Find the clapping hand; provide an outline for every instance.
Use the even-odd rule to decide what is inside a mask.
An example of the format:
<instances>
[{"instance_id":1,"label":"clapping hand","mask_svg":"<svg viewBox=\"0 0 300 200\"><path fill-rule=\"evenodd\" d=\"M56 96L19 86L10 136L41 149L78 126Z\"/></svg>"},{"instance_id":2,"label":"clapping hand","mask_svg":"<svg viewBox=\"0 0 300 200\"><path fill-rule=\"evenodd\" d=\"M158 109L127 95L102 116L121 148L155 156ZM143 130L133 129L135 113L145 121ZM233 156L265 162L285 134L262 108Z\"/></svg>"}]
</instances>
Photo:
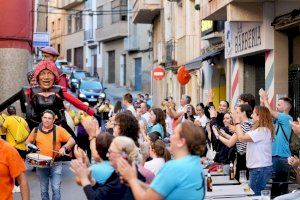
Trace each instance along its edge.
<instances>
[{"instance_id":1,"label":"clapping hand","mask_svg":"<svg viewBox=\"0 0 300 200\"><path fill-rule=\"evenodd\" d=\"M217 139L219 139L219 135L220 137L218 130L216 126L215 125L213 126L212 127L213 132Z\"/></svg>"},{"instance_id":2,"label":"clapping hand","mask_svg":"<svg viewBox=\"0 0 300 200\"><path fill-rule=\"evenodd\" d=\"M75 159L77 160L72 160L70 164L70 170L75 174L76 178L76 180L77 184L83 186L83 187L89 184L93 184L94 181L93 180L91 176L91 171L84 163L79 160Z\"/></svg>"},{"instance_id":3,"label":"clapping hand","mask_svg":"<svg viewBox=\"0 0 300 200\"><path fill-rule=\"evenodd\" d=\"M117 166L117 171L120 173L121 177L122 180L127 182L130 183L130 181L137 179L137 171L134 161L131 166L125 159L121 157L122 158L118 159Z\"/></svg>"},{"instance_id":4,"label":"clapping hand","mask_svg":"<svg viewBox=\"0 0 300 200\"><path fill-rule=\"evenodd\" d=\"M268 98L267 94L265 90L261 88L259 91L259 95L261 100L264 102L265 102L269 99Z\"/></svg>"},{"instance_id":5,"label":"clapping hand","mask_svg":"<svg viewBox=\"0 0 300 200\"><path fill-rule=\"evenodd\" d=\"M292 129L296 135L300 136L300 119L298 116L297 121L291 122Z\"/></svg>"},{"instance_id":6,"label":"clapping hand","mask_svg":"<svg viewBox=\"0 0 300 200\"><path fill-rule=\"evenodd\" d=\"M213 106L212 105L209 109L210 117L212 118L213 117L217 117L217 112Z\"/></svg>"},{"instance_id":7,"label":"clapping hand","mask_svg":"<svg viewBox=\"0 0 300 200\"><path fill-rule=\"evenodd\" d=\"M81 122L84 128L88 134L89 136L89 138L96 137L97 137L97 136L100 132L100 130L98 122L96 119L91 119L93 120L84 120Z\"/></svg>"},{"instance_id":8,"label":"clapping hand","mask_svg":"<svg viewBox=\"0 0 300 200\"><path fill-rule=\"evenodd\" d=\"M207 100L207 102L213 102L214 96L214 94L212 90L211 89L208 93Z\"/></svg>"},{"instance_id":9,"label":"clapping hand","mask_svg":"<svg viewBox=\"0 0 300 200\"><path fill-rule=\"evenodd\" d=\"M74 150L74 154L76 158L76 159L80 161L88 166L89 166L89 160L86 154L82 149L77 146L79 145L75 145Z\"/></svg>"},{"instance_id":10,"label":"clapping hand","mask_svg":"<svg viewBox=\"0 0 300 200\"><path fill-rule=\"evenodd\" d=\"M288 158L288 164L292 166L296 167L300 166L300 162L299 158L295 156L292 156Z\"/></svg>"},{"instance_id":11,"label":"clapping hand","mask_svg":"<svg viewBox=\"0 0 300 200\"><path fill-rule=\"evenodd\" d=\"M235 110L233 110L232 114L233 122L234 124L242 122L241 121L241 115L237 110L236 108Z\"/></svg>"}]
</instances>

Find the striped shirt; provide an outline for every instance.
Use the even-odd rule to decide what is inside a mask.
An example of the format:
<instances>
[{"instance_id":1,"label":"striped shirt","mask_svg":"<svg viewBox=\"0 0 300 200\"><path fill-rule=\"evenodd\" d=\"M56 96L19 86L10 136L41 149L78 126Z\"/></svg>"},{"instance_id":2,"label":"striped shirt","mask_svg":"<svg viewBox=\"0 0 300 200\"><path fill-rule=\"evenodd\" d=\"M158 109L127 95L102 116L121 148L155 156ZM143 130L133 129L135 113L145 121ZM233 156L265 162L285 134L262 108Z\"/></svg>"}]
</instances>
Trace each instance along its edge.
<instances>
[{"instance_id":1,"label":"striped shirt","mask_svg":"<svg viewBox=\"0 0 300 200\"><path fill-rule=\"evenodd\" d=\"M247 143L242 142L238 141L236 143L237 151L240 155L244 155L246 153L247 147ZM250 121L249 119L247 122L243 122L241 123L241 127L243 131L243 133L246 133L251 130L251 127L253 123L252 124L252 120Z\"/></svg>"}]
</instances>

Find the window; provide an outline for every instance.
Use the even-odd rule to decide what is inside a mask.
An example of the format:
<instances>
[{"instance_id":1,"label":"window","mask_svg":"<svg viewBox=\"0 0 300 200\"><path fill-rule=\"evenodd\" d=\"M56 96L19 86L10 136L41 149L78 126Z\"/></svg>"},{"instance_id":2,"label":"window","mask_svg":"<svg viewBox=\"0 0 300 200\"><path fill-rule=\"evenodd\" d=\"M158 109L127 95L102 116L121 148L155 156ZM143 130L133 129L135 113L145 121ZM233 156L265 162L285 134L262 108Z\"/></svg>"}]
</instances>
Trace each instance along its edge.
<instances>
[{"instance_id":1,"label":"window","mask_svg":"<svg viewBox=\"0 0 300 200\"><path fill-rule=\"evenodd\" d=\"M59 30L61 29L60 25L61 27L61 19L59 18L58 17L57 28Z\"/></svg>"},{"instance_id":2,"label":"window","mask_svg":"<svg viewBox=\"0 0 300 200\"><path fill-rule=\"evenodd\" d=\"M120 21L127 21L127 0L116 0L112 1L112 13L113 11L112 18L112 23L114 23Z\"/></svg>"},{"instance_id":3,"label":"window","mask_svg":"<svg viewBox=\"0 0 300 200\"><path fill-rule=\"evenodd\" d=\"M54 21L53 20L51 23L52 26L51 29L53 33L55 29L54 25L55 25Z\"/></svg>"},{"instance_id":4,"label":"window","mask_svg":"<svg viewBox=\"0 0 300 200\"><path fill-rule=\"evenodd\" d=\"M48 27L49 29L48 24L48 16L46 16L46 32L48 32Z\"/></svg>"},{"instance_id":5,"label":"window","mask_svg":"<svg viewBox=\"0 0 300 200\"><path fill-rule=\"evenodd\" d=\"M68 62L72 62L72 50L71 49L67 49L67 60Z\"/></svg>"},{"instance_id":6,"label":"window","mask_svg":"<svg viewBox=\"0 0 300 200\"><path fill-rule=\"evenodd\" d=\"M75 18L75 31L78 31L82 29L82 10L81 12L77 12Z\"/></svg>"},{"instance_id":7,"label":"window","mask_svg":"<svg viewBox=\"0 0 300 200\"><path fill-rule=\"evenodd\" d=\"M61 45L59 43L57 46L57 49L60 55L61 49Z\"/></svg>"},{"instance_id":8,"label":"window","mask_svg":"<svg viewBox=\"0 0 300 200\"><path fill-rule=\"evenodd\" d=\"M68 16L67 21L67 32L69 35L72 31L72 16L70 16L72 15Z\"/></svg>"},{"instance_id":9,"label":"window","mask_svg":"<svg viewBox=\"0 0 300 200\"><path fill-rule=\"evenodd\" d=\"M103 27L103 6L101 6L97 8L97 28L99 28Z\"/></svg>"}]
</instances>

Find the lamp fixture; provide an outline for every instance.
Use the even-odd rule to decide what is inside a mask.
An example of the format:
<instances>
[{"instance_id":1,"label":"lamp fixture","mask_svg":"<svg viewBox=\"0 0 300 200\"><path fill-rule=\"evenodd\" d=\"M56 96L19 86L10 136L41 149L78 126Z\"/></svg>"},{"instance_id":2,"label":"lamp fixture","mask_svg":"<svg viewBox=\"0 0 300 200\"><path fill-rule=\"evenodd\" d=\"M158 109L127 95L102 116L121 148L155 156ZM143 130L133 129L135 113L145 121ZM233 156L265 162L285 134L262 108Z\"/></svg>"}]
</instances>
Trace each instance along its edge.
<instances>
[{"instance_id":1,"label":"lamp fixture","mask_svg":"<svg viewBox=\"0 0 300 200\"><path fill-rule=\"evenodd\" d=\"M215 66L215 62L214 64L213 59L211 59L210 64L210 66Z\"/></svg>"}]
</instances>

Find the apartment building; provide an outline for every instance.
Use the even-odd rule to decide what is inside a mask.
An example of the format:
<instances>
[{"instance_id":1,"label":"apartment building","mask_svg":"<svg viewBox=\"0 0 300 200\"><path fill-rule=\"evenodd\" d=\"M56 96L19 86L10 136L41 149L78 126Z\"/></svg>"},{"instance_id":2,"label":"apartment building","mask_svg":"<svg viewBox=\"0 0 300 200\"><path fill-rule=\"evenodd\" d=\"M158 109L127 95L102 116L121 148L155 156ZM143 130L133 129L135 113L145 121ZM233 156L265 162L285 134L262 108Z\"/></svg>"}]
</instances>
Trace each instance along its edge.
<instances>
[{"instance_id":1,"label":"apartment building","mask_svg":"<svg viewBox=\"0 0 300 200\"><path fill-rule=\"evenodd\" d=\"M129 10L128 14L128 32L127 36L124 41L124 47L127 52L127 58L126 62L127 70L127 75L123 78L124 82L119 83L138 91L142 91L145 93L152 93L151 71L153 67L152 42L152 25L148 24L133 24L132 14ZM132 6L130 1L128 1L128 8L132 11Z\"/></svg>"},{"instance_id":2,"label":"apartment building","mask_svg":"<svg viewBox=\"0 0 300 200\"><path fill-rule=\"evenodd\" d=\"M83 22L83 17L86 13L83 13L84 4L84 0L70 0L64 1L57 0L49 2L48 25L48 31L50 34L50 45L55 48L61 53L59 59L63 59L66 60L79 69L83 69L85 65L84 53L83 44L84 39Z\"/></svg>"},{"instance_id":3,"label":"apartment building","mask_svg":"<svg viewBox=\"0 0 300 200\"><path fill-rule=\"evenodd\" d=\"M152 0L148 1L142 0L133 0L133 22L136 23L152 24L153 30L153 67L160 66L164 67L166 71L166 77L162 80L153 80L153 88L154 103L156 106L160 105L160 101L167 96L172 96L177 103L183 94L189 94L192 98L192 103L195 104L200 100L200 70L199 72L200 65L190 70L191 75L191 79L187 85L181 85L177 79L177 71L180 66L185 65L200 55L200 19L194 16L200 16L199 11L195 10L196 1L170 1Z\"/></svg>"},{"instance_id":4,"label":"apartment building","mask_svg":"<svg viewBox=\"0 0 300 200\"><path fill-rule=\"evenodd\" d=\"M100 53L102 58L100 64L101 68L100 73L100 77L104 82L111 83L115 83L118 85L124 81L124 74L126 74L126 66L124 65L126 62L126 52L124 49L124 39L127 35L128 30L127 25L127 0L97 0L96 3L97 10L100 14L98 15L97 22L96 35L95 33L96 40L99 44L99 55Z\"/></svg>"},{"instance_id":5,"label":"apartment building","mask_svg":"<svg viewBox=\"0 0 300 200\"><path fill-rule=\"evenodd\" d=\"M289 96L293 98L294 102L293 115L299 115L299 104L300 100L299 93L299 75L298 68L300 63L299 59L300 39L299 23L300 25L300 13L298 9L300 8L300 2L291 0L283 1L279 0L271 1L254 0L247 2L232 0L223 1L219 0L202 0L200 6L200 20L226 21L224 25L224 41L225 45L224 56L226 60L226 89L227 91L226 98L232 102L232 107L236 104L239 94L247 92L254 94L259 102L258 91L259 88L264 88L268 93L271 106L275 106L278 99L283 96Z\"/></svg>"}]
</instances>

